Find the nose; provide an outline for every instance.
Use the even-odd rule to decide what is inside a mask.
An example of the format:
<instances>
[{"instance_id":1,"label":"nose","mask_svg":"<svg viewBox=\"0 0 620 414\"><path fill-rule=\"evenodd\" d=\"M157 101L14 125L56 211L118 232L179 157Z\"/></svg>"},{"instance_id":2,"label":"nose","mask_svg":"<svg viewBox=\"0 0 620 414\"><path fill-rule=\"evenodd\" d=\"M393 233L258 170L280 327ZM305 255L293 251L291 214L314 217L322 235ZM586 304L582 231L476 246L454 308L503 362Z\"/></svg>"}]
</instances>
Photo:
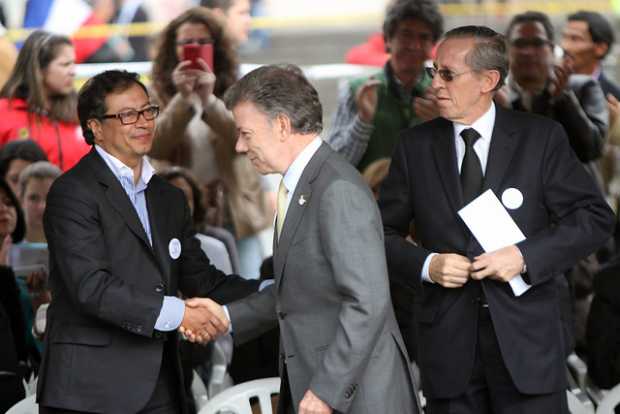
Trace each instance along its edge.
<instances>
[{"instance_id":1,"label":"nose","mask_svg":"<svg viewBox=\"0 0 620 414\"><path fill-rule=\"evenodd\" d=\"M242 138L239 137L237 140L235 147L236 152L241 153L246 153L247 151L247 146Z\"/></svg>"},{"instance_id":2,"label":"nose","mask_svg":"<svg viewBox=\"0 0 620 414\"><path fill-rule=\"evenodd\" d=\"M432 78L431 87L435 90L439 89L442 85L443 86L442 82L441 77L438 73L435 73L434 77Z\"/></svg>"}]
</instances>

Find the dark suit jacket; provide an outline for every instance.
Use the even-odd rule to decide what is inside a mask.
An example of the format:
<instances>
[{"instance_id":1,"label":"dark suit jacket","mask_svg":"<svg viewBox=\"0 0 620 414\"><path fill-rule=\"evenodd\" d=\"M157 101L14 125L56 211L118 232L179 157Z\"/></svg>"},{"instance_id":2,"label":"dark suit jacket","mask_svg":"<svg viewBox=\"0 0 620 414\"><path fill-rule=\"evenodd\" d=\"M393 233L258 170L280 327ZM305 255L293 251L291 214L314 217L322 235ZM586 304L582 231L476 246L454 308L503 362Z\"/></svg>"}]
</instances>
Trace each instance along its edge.
<instances>
[{"instance_id":1,"label":"dark suit jacket","mask_svg":"<svg viewBox=\"0 0 620 414\"><path fill-rule=\"evenodd\" d=\"M534 286L520 297L515 297L508 284L490 280L482 281L504 361L518 390L527 394L547 393L563 389L565 384L564 357L557 288L553 282L554 277L569 268L580 258L592 252L605 241L611 232L613 215L570 147L564 129L554 121L534 115L506 110L498 107L485 176L484 188L493 190L499 197L507 188L517 188L525 197L521 207L508 211L528 239L518 244L528 269L524 278ZM419 361L425 394L431 398L451 398L463 393L470 377L475 354L479 283L469 282L459 289L446 289L437 284L420 283L423 264L429 253L456 253L472 258L483 251L456 213L463 205L460 187L452 123L441 117L404 132L393 156L390 172L381 190L380 202L386 237L387 258L391 276L416 288L416 310L419 332ZM418 247L405 240L410 220L414 220Z\"/></svg>"},{"instance_id":2,"label":"dark suit jacket","mask_svg":"<svg viewBox=\"0 0 620 414\"><path fill-rule=\"evenodd\" d=\"M598 80L601 88L603 90L605 97L609 94L613 95L615 98L620 100L620 87L606 76L605 72L601 72L601 74Z\"/></svg>"},{"instance_id":3,"label":"dark suit jacket","mask_svg":"<svg viewBox=\"0 0 620 414\"><path fill-rule=\"evenodd\" d=\"M53 299L49 308L45 346L37 393L39 403L48 406L89 412L126 413L137 412L146 404L154 389L162 361L163 343L154 327L165 294L175 296L179 290L187 297L208 296L221 303L243 296L256 289L256 283L244 281L237 277L228 277L211 266L193 235L189 210L182 192L154 175L145 190L153 243L152 248L133 206L119 182L105 162L93 148L76 166L55 181L48 196L44 224L50 252L50 283ZM178 259L171 259L168 244L175 238L181 242L182 252ZM177 357L174 362L178 374L180 392L183 386ZM176 342L176 332L170 340Z\"/></svg>"}]
</instances>

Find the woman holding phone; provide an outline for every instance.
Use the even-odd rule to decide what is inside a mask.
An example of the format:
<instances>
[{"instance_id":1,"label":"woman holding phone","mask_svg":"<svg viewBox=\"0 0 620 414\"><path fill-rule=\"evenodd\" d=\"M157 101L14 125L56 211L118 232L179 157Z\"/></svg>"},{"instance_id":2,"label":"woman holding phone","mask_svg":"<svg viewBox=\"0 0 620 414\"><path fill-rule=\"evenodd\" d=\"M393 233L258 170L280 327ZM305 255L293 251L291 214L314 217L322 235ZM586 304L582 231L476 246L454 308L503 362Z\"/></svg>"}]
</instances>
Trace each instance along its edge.
<instances>
[{"instance_id":1,"label":"woman holding phone","mask_svg":"<svg viewBox=\"0 0 620 414\"><path fill-rule=\"evenodd\" d=\"M151 155L154 158L167 161L171 164L189 168L203 186L219 178L226 187L227 227L236 236L240 259L241 274L247 277L258 277L262 253L257 233L271 224L273 213L269 211L259 176L245 156L237 154L235 150L236 128L231 112L227 110L221 98L225 92L237 79L238 63L236 53L230 39L225 33L222 22L210 11L200 6L188 10L170 22L161 33L153 65L152 79L155 98L162 108Z\"/></svg>"}]
</instances>

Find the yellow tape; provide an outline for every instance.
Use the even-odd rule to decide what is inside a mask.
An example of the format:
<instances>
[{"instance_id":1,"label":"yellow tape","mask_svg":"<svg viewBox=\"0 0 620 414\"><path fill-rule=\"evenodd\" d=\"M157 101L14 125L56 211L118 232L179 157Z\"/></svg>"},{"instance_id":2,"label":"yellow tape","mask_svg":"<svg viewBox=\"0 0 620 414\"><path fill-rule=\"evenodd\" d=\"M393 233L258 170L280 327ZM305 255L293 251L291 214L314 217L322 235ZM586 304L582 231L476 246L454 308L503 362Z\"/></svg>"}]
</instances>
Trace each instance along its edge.
<instances>
[{"instance_id":1,"label":"yellow tape","mask_svg":"<svg viewBox=\"0 0 620 414\"><path fill-rule=\"evenodd\" d=\"M470 16L509 16L529 10L536 10L552 15L570 13L583 8L586 2L577 0L556 0L552 1L538 0L508 0L507 4L490 1L479 4L444 4L440 5L441 12L447 17ZM301 29L333 27L373 26L380 27L383 17L381 13L369 13L352 15L281 17L257 17L252 19L252 27L258 29L284 29L297 28ZM147 22L147 23L97 25L87 26L80 29L71 37L76 38L88 38L109 37L114 35L133 36L150 36L159 32L165 27L164 23ZM586 9L603 13L614 13L613 0L588 0ZM9 39L15 42L24 40L34 30L30 29L11 29L6 33Z\"/></svg>"}]
</instances>

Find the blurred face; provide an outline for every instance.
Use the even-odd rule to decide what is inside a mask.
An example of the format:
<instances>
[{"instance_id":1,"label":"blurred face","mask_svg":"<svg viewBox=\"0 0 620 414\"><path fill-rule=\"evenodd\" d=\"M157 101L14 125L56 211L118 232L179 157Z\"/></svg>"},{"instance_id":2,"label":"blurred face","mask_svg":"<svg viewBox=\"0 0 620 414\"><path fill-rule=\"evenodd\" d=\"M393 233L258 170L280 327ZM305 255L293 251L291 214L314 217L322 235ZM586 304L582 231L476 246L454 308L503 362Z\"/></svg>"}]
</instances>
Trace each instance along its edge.
<instances>
[{"instance_id":1,"label":"blurred face","mask_svg":"<svg viewBox=\"0 0 620 414\"><path fill-rule=\"evenodd\" d=\"M32 163L22 159L15 159L10 162L8 170L5 179L10 187L14 194L19 194L19 176L22 170Z\"/></svg>"},{"instance_id":2,"label":"blurred face","mask_svg":"<svg viewBox=\"0 0 620 414\"><path fill-rule=\"evenodd\" d=\"M231 37L236 44L247 42L251 26L250 4L250 0L234 0L231 6L225 14L227 24L226 24L228 32Z\"/></svg>"},{"instance_id":3,"label":"blurred face","mask_svg":"<svg viewBox=\"0 0 620 414\"><path fill-rule=\"evenodd\" d=\"M470 38L452 38L444 41L438 47L434 66L439 71L448 71L452 80L444 80L438 72L433 78L432 85L435 89L438 101L438 106L441 116L449 120L470 125L489 108L492 96L487 92L494 87L487 73L476 73L466 63L466 57L474 46L474 40Z\"/></svg>"},{"instance_id":4,"label":"blurred face","mask_svg":"<svg viewBox=\"0 0 620 414\"><path fill-rule=\"evenodd\" d=\"M590 34L588 24L583 21L568 21L562 32L562 41L561 46L572 58L573 66L576 73L587 74L591 74L597 67L600 61L607 50L607 45L594 43Z\"/></svg>"},{"instance_id":5,"label":"blurred face","mask_svg":"<svg viewBox=\"0 0 620 414\"><path fill-rule=\"evenodd\" d=\"M182 190L186 198L190 211L190 213L193 217L194 209L194 197L192 188L188 182L184 178L180 177L177 177L169 181L169 182L176 187Z\"/></svg>"},{"instance_id":6,"label":"blurred face","mask_svg":"<svg viewBox=\"0 0 620 414\"><path fill-rule=\"evenodd\" d=\"M142 113L134 124L123 125L119 118L113 118L98 120L90 119L89 125L95 135L95 143L99 145L107 152L120 160L126 165L133 168L138 165L143 156L149 152L152 145L155 120L146 120ZM133 84L127 90L106 95L105 102L107 110L106 114L112 115L134 110L139 111L151 106L148 96L139 85Z\"/></svg>"},{"instance_id":7,"label":"blurred face","mask_svg":"<svg viewBox=\"0 0 620 414\"><path fill-rule=\"evenodd\" d=\"M17 219L17 212L15 206L11 202L11 200L4 190L0 190L0 237L4 238L7 235L12 234L16 227Z\"/></svg>"},{"instance_id":8,"label":"blurred face","mask_svg":"<svg viewBox=\"0 0 620 414\"><path fill-rule=\"evenodd\" d=\"M213 42L213 38L206 25L199 23L191 23L187 22L178 27L176 34L176 54L179 62L183 61L183 45L188 44L204 44Z\"/></svg>"},{"instance_id":9,"label":"blurred face","mask_svg":"<svg viewBox=\"0 0 620 414\"><path fill-rule=\"evenodd\" d=\"M391 38L387 40L386 44L391 54L391 64L398 78L413 74L416 75L422 70L425 60L429 59L433 45L433 37L431 29L426 23L416 19L409 19L401 22L394 33Z\"/></svg>"},{"instance_id":10,"label":"blurred face","mask_svg":"<svg viewBox=\"0 0 620 414\"><path fill-rule=\"evenodd\" d=\"M75 66L75 52L73 47L65 44L59 47L58 54L43 71L43 80L46 91L49 96L68 95L74 90Z\"/></svg>"},{"instance_id":11,"label":"blurred face","mask_svg":"<svg viewBox=\"0 0 620 414\"><path fill-rule=\"evenodd\" d=\"M278 138L279 134L276 127L276 122L271 120L253 104L249 102L243 102L233 107L233 114L237 127L237 131L238 137L236 145L236 151L240 153L246 154L254 166L261 174L278 173L284 172L285 168L281 168L281 160L279 149L281 142Z\"/></svg>"},{"instance_id":12,"label":"blurred face","mask_svg":"<svg viewBox=\"0 0 620 414\"><path fill-rule=\"evenodd\" d=\"M21 202L24 212L27 226L30 227L42 228L43 224L43 214L46 204L46 198L50 188L54 180L51 178L31 178L27 183L24 192L21 197Z\"/></svg>"},{"instance_id":13,"label":"blurred face","mask_svg":"<svg viewBox=\"0 0 620 414\"><path fill-rule=\"evenodd\" d=\"M543 25L539 22L525 22L514 26L509 35L509 49L510 71L511 75L519 84L538 83L544 83L551 73L554 61L553 46L546 33Z\"/></svg>"}]
</instances>

